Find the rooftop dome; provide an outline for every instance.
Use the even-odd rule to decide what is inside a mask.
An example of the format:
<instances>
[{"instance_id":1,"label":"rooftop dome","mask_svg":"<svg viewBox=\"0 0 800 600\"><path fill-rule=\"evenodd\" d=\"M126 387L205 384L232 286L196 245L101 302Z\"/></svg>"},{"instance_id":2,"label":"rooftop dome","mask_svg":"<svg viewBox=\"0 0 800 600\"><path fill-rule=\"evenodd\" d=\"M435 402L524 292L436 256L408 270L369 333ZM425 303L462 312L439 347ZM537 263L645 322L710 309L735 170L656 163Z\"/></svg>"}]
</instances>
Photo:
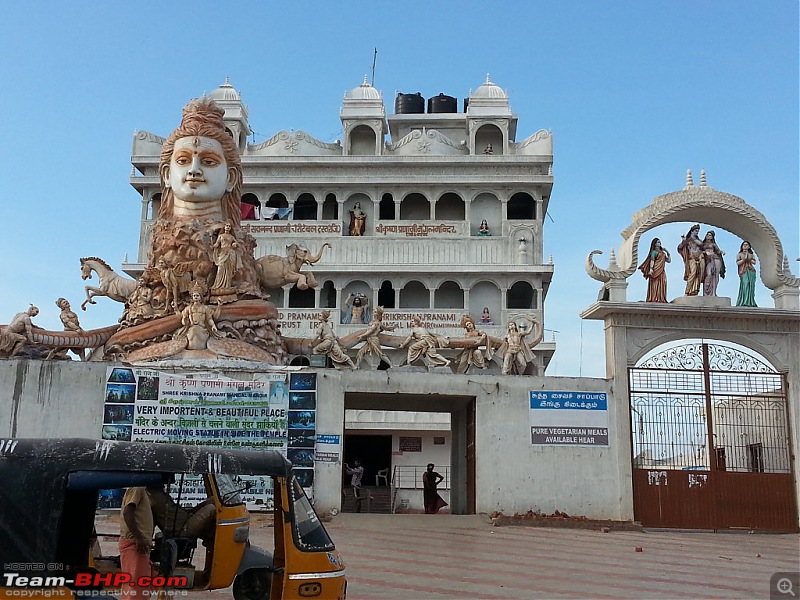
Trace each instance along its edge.
<instances>
[{"instance_id":1,"label":"rooftop dome","mask_svg":"<svg viewBox=\"0 0 800 600\"><path fill-rule=\"evenodd\" d=\"M492 99L507 99L508 97L505 91L491 81L489 76L487 73L486 82L469 95L471 99L479 98Z\"/></svg>"},{"instance_id":2,"label":"rooftop dome","mask_svg":"<svg viewBox=\"0 0 800 600\"><path fill-rule=\"evenodd\" d=\"M367 76L365 75L363 83L357 87L352 89L345 94L345 99L350 100L380 100L381 98L380 94L373 86L368 83Z\"/></svg>"},{"instance_id":3,"label":"rooftop dome","mask_svg":"<svg viewBox=\"0 0 800 600\"><path fill-rule=\"evenodd\" d=\"M218 88L209 94L209 98L216 100L241 100L240 96L236 89L231 85L228 77L227 76L225 82Z\"/></svg>"}]
</instances>

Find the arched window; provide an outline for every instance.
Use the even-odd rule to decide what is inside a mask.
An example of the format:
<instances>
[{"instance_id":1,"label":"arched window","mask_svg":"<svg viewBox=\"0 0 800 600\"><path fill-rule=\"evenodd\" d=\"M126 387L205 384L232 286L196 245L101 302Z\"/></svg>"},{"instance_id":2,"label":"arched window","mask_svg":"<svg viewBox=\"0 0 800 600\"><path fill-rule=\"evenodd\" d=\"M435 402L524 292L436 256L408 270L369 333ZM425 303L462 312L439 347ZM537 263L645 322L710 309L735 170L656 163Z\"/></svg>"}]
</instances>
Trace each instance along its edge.
<instances>
[{"instance_id":1,"label":"arched window","mask_svg":"<svg viewBox=\"0 0 800 600\"><path fill-rule=\"evenodd\" d=\"M241 196L242 212L241 220L252 220L260 218L260 210L261 204L257 196L252 193L247 193Z\"/></svg>"},{"instance_id":2,"label":"arched window","mask_svg":"<svg viewBox=\"0 0 800 600\"><path fill-rule=\"evenodd\" d=\"M485 220L489 236L497 236L502 235L502 224L503 218L502 205L499 199L492 193L485 192L476 196L470 203L470 231L471 235L482 235L486 237L487 233L481 233L481 225Z\"/></svg>"},{"instance_id":3,"label":"arched window","mask_svg":"<svg viewBox=\"0 0 800 600\"><path fill-rule=\"evenodd\" d=\"M379 206L379 220L395 220L395 205L393 197L391 193L385 193L382 197Z\"/></svg>"},{"instance_id":4,"label":"arched window","mask_svg":"<svg viewBox=\"0 0 800 600\"><path fill-rule=\"evenodd\" d=\"M475 134L475 154L502 155L504 151L504 145L503 132L496 126L491 124L487 124L480 127Z\"/></svg>"},{"instance_id":5,"label":"arched window","mask_svg":"<svg viewBox=\"0 0 800 600\"><path fill-rule=\"evenodd\" d=\"M480 323L484 308L486 308L492 324L500 324L501 320L501 294L500 290L495 283L488 281L479 281L472 285L470 289L469 302L470 302L469 309L471 315L476 319L476 323Z\"/></svg>"},{"instance_id":6,"label":"arched window","mask_svg":"<svg viewBox=\"0 0 800 600\"><path fill-rule=\"evenodd\" d=\"M322 209L322 220L335 220L339 218L338 211L339 213L339 205L335 194L329 192L325 198Z\"/></svg>"},{"instance_id":7,"label":"arched window","mask_svg":"<svg viewBox=\"0 0 800 600\"><path fill-rule=\"evenodd\" d=\"M465 204L462 198L457 193L446 193L439 198L435 205L435 220L465 220Z\"/></svg>"},{"instance_id":8,"label":"arched window","mask_svg":"<svg viewBox=\"0 0 800 600\"><path fill-rule=\"evenodd\" d=\"M149 210L148 219L151 220L157 219L160 211L161 200L162 196L161 193L157 193L152 196L149 205Z\"/></svg>"},{"instance_id":9,"label":"arched window","mask_svg":"<svg viewBox=\"0 0 800 600\"><path fill-rule=\"evenodd\" d=\"M375 228L373 221L373 203L370 197L362 193L356 193L347 198L346 202L344 203L342 219L343 223L343 235L366 236L372 235Z\"/></svg>"},{"instance_id":10,"label":"arched window","mask_svg":"<svg viewBox=\"0 0 800 600\"><path fill-rule=\"evenodd\" d=\"M510 287L507 293L507 308L512 309L537 309L536 294L532 286L527 281L518 281Z\"/></svg>"},{"instance_id":11,"label":"arched window","mask_svg":"<svg viewBox=\"0 0 800 600\"><path fill-rule=\"evenodd\" d=\"M356 156L363 155L368 156L376 154L376 136L373 129L364 125L354 127L350 134L350 156Z\"/></svg>"},{"instance_id":12,"label":"arched window","mask_svg":"<svg viewBox=\"0 0 800 600\"><path fill-rule=\"evenodd\" d=\"M336 290L333 281L327 279L324 283L320 291L320 308L336 308Z\"/></svg>"},{"instance_id":13,"label":"arched window","mask_svg":"<svg viewBox=\"0 0 800 600\"><path fill-rule=\"evenodd\" d=\"M387 280L382 283L378 293L378 305L382 306L385 308L395 308L395 296L396 298L395 290L391 281Z\"/></svg>"},{"instance_id":14,"label":"arched window","mask_svg":"<svg viewBox=\"0 0 800 600\"><path fill-rule=\"evenodd\" d=\"M307 356L295 356L290 362L290 366L310 366L310 362Z\"/></svg>"},{"instance_id":15,"label":"arched window","mask_svg":"<svg viewBox=\"0 0 800 600\"><path fill-rule=\"evenodd\" d=\"M430 308L430 294L428 289L420 281L409 281L400 292L400 308Z\"/></svg>"},{"instance_id":16,"label":"arched window","mask_svg":"<svg viewBox=\"0 0 800 600\"><path fill-rule=\"evenodd\" d=\"M279 288L275 289L269 289L269 301L273 303L277 308L284 308L284 292L283 288Z\"/></svg>"},{"instance_id":17,"label":"arched window","mask_svg":"<svg viewBox=\"0 0 800 600\"><path fill-rule=\"evenodd\" d=\"M294 220L317 220L317 203L313 195L309 193L302 193L297 199L294 204L293 214L292 216Z\"/></svg>"},{"instance_id":18,"label":"arched window","mask_svg":"<svg viewBox=\"0 0 800 600\"><path fill-rule=\"evenodd\" d=\"M270 199L266 202L266 206L273 208L288 208L288 202L285 195L281 193L274 193L268 198Z\"/></svg>"},{"instance_id":19,"label":"arched window","mask_svg":"<svg viewBox=\"0 0 800 600\"><path fill-rule=\"evenodd\" d=\"M536 208L535 202L531 195L523 192L513 194L507 205L507 219L522 220L532 220L536 218L535 210Z\"/></svg>"},{"instance_id":20,"label":"arched window","mask_svg":"<svg viewBox=\"0 0 800 600\"><path fill-rule=\"evenodd\" d=\"M417 193L410 193L402 201L400 207L400 220L430 220L430 202L424 195Z\"/></svg>"},{"instance_id":21,"label":"arched window","mask_svg":"<svg viewBox=\"0 0 800 600\"><path fill-rule=\"evenodd\" d=\"M434 292L434 308L464 308L464 293L459 284L453 281L446 281Z\"/></svg>"},{"instance_id":22,"label":"arched window","mask_svg":"<svg viewBox=\"0 0 800 600\"><path fill-rule=\"evenodd\" d=\"M305 290L301 290L294 285L289 292L289 301L288 308L315 308L315 294L314 290L310 288Z\"/></svg>"},{"instance_id":23,"label":"arched window","mask_svg":"<svg viewBox=\"0 0 800 600\"><path fill-rule=\"evenodd\" d=\"M352 280L342 290L341 323L358 324L367 324L373 308L374 310L372 290L366 282L359 280ZM353 309L357 306L363 307L357 311ZM360 316L357 321L356 314L357 312Z\"/></svg>"}]
</instances>

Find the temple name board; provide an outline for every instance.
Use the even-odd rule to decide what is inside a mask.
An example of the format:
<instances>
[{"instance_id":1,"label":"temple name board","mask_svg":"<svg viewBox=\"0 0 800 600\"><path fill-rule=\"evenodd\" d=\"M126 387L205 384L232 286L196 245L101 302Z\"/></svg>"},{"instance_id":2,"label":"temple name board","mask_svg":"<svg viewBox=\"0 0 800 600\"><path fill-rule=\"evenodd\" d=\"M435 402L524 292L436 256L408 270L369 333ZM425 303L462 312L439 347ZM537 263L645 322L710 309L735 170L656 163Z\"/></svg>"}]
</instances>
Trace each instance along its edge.
<instances>
[{"instance_id":1,"label":"temple name board","mask_svg":"<svg viewBox=\"0 0 800 600\"><path fill-rule=\"evenodd\" d=\"M268 221L263 223L256 222L252 223L247 222L243 222L241 226L242 231L255 235L262 234L283 234L324 235L340 235L342 232L342 225L339 221L324 223L307 222Z\"/></svg>"},{"instance_id":2,"label":"temple name board","mask_svg":"<svg viewBox=\"0 0 800 600\"><path fill-rule=\"evenodd\" d=\"M439 223L432 223L404 222L392 221L391 224L379 223L375 229L376 234L391 237L439 237L462 236L468 233L467 229L469 224L463 221Z\"/></svg>"}]
</instances>

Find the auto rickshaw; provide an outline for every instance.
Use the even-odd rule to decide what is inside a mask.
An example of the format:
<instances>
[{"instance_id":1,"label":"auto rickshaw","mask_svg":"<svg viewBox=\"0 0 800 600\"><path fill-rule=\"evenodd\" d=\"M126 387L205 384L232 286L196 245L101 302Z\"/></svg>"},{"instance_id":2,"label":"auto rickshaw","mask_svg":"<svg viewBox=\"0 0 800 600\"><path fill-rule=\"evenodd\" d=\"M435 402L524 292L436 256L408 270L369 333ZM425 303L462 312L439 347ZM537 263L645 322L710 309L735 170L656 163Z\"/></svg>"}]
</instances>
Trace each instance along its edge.
<instances>
[{"instance_id":1,"label":"auto rickshaw","mask_svg":"<svg viewBox=\"0 0 800 600\"><path fill-rule=\"evenodd\" d=\"M235 600L290 600L308 598L339 600L346 597L345 566L292 470L291 463L277 451L234 450L169 444L79 439L42 439L0 438L0 598L25 596L31 598L97 596L126 584L114 557L94 556L93 548L96 541L96 511L99 491L137 486L160 486L181 474L201 475L207 493L216 508L214 539L207 549L204 564L195 567L192 550L197 541L163 534L150 556L156 570L153 588L183 587L193 590L221 589L232 585ZM252 475L271 476L273 484L274 549L272 553L249 544L250 515L240 495L245 490L239 477Z\"/></svg>"}]
</instances>

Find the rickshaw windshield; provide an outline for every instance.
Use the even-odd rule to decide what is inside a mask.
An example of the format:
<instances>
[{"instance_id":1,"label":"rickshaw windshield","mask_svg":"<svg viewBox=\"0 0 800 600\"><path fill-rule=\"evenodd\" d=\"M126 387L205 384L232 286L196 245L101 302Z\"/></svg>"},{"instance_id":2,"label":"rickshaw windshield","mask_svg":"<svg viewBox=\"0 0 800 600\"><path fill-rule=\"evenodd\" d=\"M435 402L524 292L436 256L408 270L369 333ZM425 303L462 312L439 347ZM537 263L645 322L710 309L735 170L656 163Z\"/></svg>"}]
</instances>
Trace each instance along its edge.
<instances>
[{"instance_id":1,"label":"rickshaw windshield","mask_svg":"<svg viewBox=\"0 0 800 600\"><path fill-rule=\"evenodd\" d=\"M289 492L294 520L293 534L297 547L304 551L335 551L335 546L324 527L320 521L302 487L292 473L289 482Z\"/></svg>"},{"instance_id":2,"label":"rickshaw windshield","mask_svg":"<svg viewBox=\"0 0 800 600\"><path fill-rule=\"evenodd\" d=\"M239 493L246 490L248 486L243 482L232 479L229 475L223 474L215 474L214 477L222 504L228 506L232 506L242 504L243 502Z\"/></svg>"}]
</instances>

